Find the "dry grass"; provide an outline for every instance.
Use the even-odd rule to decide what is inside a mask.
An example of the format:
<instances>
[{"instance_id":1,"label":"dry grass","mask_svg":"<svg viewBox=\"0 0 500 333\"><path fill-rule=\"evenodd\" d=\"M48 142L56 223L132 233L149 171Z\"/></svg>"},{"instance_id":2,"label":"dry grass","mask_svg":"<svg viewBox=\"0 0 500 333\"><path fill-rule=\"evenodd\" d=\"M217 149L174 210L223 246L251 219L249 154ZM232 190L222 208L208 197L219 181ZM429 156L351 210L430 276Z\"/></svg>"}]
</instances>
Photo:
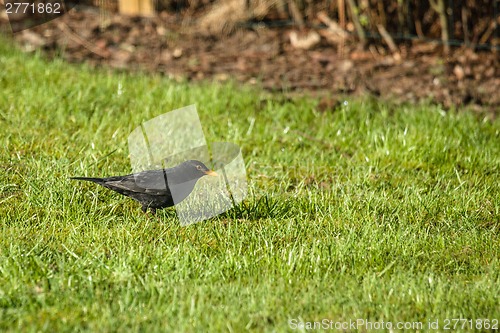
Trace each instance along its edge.
<instances>
[{"instance_id":1,"label":"dry grass","mask_svg":"<svg viewBox=\"0 0 500 333\"><path fill-rule=\"evenodd\" d=\"M242 23L251 19L257 19L265 17L270 9L282 1L276 0L254 0L247 6L247 0L222 0L215 3L212 7L199 21L199 27L203 32L216 33L230 33L238 23Z\"/></svg>"}]
</instances>

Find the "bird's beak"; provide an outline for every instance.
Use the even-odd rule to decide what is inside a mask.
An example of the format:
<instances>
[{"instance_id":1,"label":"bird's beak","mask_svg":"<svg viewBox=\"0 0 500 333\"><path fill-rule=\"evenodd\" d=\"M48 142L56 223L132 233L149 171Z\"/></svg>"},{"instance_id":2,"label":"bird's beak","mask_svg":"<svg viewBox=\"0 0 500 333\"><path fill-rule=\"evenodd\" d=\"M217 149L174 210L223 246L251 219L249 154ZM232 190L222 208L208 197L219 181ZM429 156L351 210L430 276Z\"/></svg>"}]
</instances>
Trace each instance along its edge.
<instances>
[{"instance_id":1,"label":"bird's beak","mask_svg":"<svg viewBox=\"0 0 500 333\"><path fill-rule=\"evenodd\" d=\"M211 170L207 170L209 171L205 171L205 174L211 176L218 176L218 175L215 171Z\"/></svg>"}]
</instances>

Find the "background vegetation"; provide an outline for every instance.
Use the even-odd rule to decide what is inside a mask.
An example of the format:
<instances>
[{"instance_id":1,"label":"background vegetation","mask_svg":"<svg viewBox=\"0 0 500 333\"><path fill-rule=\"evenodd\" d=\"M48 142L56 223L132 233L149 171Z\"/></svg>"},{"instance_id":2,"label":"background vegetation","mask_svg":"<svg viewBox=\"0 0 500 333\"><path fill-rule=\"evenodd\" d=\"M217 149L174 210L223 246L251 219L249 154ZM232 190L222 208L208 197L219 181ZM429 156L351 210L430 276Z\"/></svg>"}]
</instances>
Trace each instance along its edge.
<instances>
[{"instance_id":1,"label":"background vegetation","mask_svg":"<svg viewBox=\"0 0 500 333\"><path fill-rule=\"evenodd\" d=\"M201 22L206 24L208 29L213 25L220 25L220 21L230 25L261 21L272 25L281 24L291 24L301 27L316 27L325 21L318 18L318 14L322 12L338 23L340 28L346 29L364 44L383 39L386 30L396 43L407 43L415 39L426 40L433 39L443 42L445 52L449 51L448 45L464 45L474 48L478 46L492 48L496 48L500 43L500 5L495 0L476 0L460 1L434 0L430 1L412 0L397 1L385 0L255 0L159 0L157 6L159 10L164 9L190 15L201 15L203 18ZM228 15L224 8L230 9L232 15Z\"/></svg>"}]
</instances>

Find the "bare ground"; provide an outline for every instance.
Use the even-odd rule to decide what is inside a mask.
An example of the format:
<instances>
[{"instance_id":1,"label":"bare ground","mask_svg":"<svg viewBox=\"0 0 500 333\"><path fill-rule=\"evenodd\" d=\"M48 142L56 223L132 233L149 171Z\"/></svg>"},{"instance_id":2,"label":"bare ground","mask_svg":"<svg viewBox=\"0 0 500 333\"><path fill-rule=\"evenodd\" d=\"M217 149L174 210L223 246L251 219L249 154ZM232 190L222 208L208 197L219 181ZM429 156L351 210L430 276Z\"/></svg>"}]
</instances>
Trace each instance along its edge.
<instances>
[{"instance_id":1,"label":"bare ground","mask_svg":"<svg viewBox=\"0 0 500 333\"><path fill-rule=\"evenodd\" d=\"M427 101L441 104L445 108L461 108L467 106L479 111L491 112L495 116L500 110L500 70L498 54L491 51L475 52L465 48L454 49L450 56L442 57L439 45L417 42L400 46L401 57L395 57L388 53L384 55L379 46L363 48L346 45L341 55L337 46L322 38L319 43L308 49L302 49L291 46L289 35L293 27L271 28L254 27L238 28L227 34L215 34L201 31L194 23L182 23L178 16L164 12L153 18L133 18L116 15L103 17L93 7L74 10L58 19L32 29L13 34L13 38L27 51L42 49L49 57L60 56L70 62L86 62L93 65L158 72L171 76L193 80L211 79L219 81L232 80L249 84L259 84L267 89L288 94L311 93L321 99L319 106L325 110L333 108L345 95L372 95L387 100L412 103ZM4 31L9 22L0 19Z\"/></svg>"}]
</instances>

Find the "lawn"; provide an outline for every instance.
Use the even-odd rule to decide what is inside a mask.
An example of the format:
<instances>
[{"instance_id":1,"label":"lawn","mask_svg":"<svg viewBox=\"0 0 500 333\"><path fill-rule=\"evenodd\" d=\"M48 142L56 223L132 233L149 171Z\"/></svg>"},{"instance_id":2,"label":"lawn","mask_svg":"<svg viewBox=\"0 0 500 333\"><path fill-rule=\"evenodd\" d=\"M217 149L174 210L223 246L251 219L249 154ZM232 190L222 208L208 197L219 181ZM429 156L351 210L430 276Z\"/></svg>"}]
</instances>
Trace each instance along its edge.
<instances>
[{"instance_id":1,"label":"lawn","mask_svg":"<svg viewBox=\"0 0 500 333\"><path fill-rule=\"evenodd\" d=\"M315 98L289 98L230 83L193 84L142 73L123 73L47 60L38 55L24 55L4 41L0 45L0 261L0 331L47 332L85 331L214 332L283 332L301 328L301 324L331 320L331 325L364 319L373 323L356 327L360 331L373 331L383 320L385 331L397 331L397 322L422 322L424 330L437 319L440 331L450 319L463 318L458 327L480 330L500 319L500 121L489 115L460 110L444 111L438 106L389 104L370 99L347 100L333 110L319 112ZM227 141L241 146L248 176L249 192L247 199L233 210L206 221L181 228L172 208L159 212L159 219L142 214L138 203L91 183L72 182L70 176L110 176L131 172L126 139L130 131L151 118L190 104L196 103L208 142Z\"/></svg>"}]
</instances>

